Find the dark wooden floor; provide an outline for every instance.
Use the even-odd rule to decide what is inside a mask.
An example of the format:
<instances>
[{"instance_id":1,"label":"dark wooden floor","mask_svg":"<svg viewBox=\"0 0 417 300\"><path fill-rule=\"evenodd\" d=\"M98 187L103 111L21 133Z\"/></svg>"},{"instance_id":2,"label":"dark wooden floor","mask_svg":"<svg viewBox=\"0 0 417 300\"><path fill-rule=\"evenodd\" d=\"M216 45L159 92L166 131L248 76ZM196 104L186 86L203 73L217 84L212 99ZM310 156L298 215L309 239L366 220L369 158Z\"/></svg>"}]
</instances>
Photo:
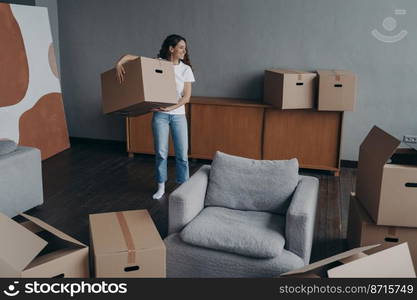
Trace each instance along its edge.
<instances>
[{"instance_id":1,"label":"dark wooden floor","mask_svg":"<svg viewBox=\"0 0 417 300\"><path fill-rule=\"evenodd\" d=\"M72 148L61 153L43 162L44 204L29 211L28 214L38 217L50 224L71 235L88 245L89 241L89 234L88 215L95 213L137 209L148 209L162 237L167 235L167 196L158 201L151 198L155 188L154 175L154 157L149 155L137 155L132 159L128 159L124 143L102 143L81 141L77 139L72 141ZM349 194L354 190L355 176L355 169L343 168L340 177L334 177L328 173L307 171L301 173L318 177L320 181L320 191L312 258L312 262L317 260L342 251L346 248L345 241ZM166 185L168 193L173 191L177 186L175 182L174 160L170 159L168 165L169 180ZM190 174L194 173L202 165L210 161L190 160Z\"/></svg>"}]
</instances>

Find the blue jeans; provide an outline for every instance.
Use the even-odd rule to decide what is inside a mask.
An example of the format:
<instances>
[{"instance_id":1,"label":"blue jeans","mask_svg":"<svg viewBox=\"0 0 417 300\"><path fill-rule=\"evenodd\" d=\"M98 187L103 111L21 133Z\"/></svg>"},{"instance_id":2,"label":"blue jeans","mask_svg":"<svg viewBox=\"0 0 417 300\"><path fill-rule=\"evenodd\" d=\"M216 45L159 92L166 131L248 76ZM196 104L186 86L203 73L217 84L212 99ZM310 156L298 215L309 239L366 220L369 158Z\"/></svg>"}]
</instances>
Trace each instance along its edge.
<instances>
[{"instance_id":1,"label":"blue jeans","mask_svg":"<svg viewBox=\"0 0 417 300\"><path fill-rule=\"evenodd\" d=\"M156 160L156 179L159 184L167 181L167 167L168 149L169 135L170 127L173 141L176 159L176 181L180 184L188 180L189 176L188 155L188 130L186 118L184 114L178 115L174 115L158 112L153 113L152 125L154 141L154 145Z\"/></svg>"}]
</instances>

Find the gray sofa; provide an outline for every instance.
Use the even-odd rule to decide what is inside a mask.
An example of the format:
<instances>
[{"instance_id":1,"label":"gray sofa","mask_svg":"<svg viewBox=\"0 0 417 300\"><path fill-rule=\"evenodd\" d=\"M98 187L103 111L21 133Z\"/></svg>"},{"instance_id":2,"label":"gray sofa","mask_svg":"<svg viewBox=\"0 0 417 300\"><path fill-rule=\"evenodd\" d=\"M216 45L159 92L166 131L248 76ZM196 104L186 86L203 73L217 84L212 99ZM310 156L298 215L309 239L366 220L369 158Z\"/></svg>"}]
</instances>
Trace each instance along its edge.
<instances>
[{"instance_id":1,"label":"gray sofa","mask_svg":"<svg viewBox=\"0 0 417 300\"><path fill-rule=\"evenodd\" d=\"M185 228L199 215L208 208L206 204L206 193L209 183L211 166L205 165L193 175L190 179L171 194L169 198L169 234L164 241L167 249L167 277L273 277L285 272L301 267L309 263L313 238L319 183L316 177L300 176L285 215L279 216L271 213L271 219L277 220L273 227L280 232L285 240L285 245L276 257L259 258L252 255L241 255L228 250L222 251L185 242L182 237ZM238 229L238 233L245 234L244 229ZM238 214L251 214L245 211ZM212 210L219 209L211 206Z\"/></svg>"},{"instance_id":2,"label":"gray sofa","mask_svg":"<svg viewBox=\"0 0 417 300\"><path fill-rule=\"evenodd\" d=\"M10 217L14 217L20 213L39 205L43 204L43 190L42 183L41 160L40 152L37 148L19 146L10 152L0 152L0 212ZM1 144L6 142L0 141Z\"/></svg>"}]
</instances>

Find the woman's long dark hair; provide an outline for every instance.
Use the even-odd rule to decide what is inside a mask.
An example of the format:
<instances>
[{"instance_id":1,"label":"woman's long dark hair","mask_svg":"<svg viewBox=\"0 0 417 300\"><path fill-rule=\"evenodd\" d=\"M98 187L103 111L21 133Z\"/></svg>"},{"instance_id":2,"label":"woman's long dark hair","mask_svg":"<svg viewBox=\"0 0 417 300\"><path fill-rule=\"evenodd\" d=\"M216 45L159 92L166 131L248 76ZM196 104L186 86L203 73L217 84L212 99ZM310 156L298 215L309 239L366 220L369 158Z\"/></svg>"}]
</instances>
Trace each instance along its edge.
<instances>
[{"instance_id":1,"label":"woman's long dark hair","mask_svg":"<svg viewBox=\"0 0 417 300\"><path fill-rule=\"evenodd\" d=\"M158 56L160 58L168 60L170 59L170 55L169 48L170 46L175 47L181 40L185 42L187 46L186 49L186 53L184 57L183 62L191 67L192 67L190 60L189 51L186 39L183 37L179 35L175 34L170 34L172 35L167 36L163 42L160 50Z\"/></svg>"}]
</instances>

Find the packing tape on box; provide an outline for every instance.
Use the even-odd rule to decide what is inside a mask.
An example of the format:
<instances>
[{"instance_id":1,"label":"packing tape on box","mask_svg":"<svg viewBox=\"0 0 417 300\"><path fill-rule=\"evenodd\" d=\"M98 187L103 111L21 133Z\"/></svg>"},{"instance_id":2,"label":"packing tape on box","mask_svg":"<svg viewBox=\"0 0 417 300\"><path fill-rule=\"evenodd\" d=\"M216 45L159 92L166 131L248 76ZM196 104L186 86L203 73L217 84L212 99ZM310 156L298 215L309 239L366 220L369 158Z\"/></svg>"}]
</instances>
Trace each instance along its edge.
<instances>
[{"instance_id":1,"label":"packing tape on box","mask_svg":"<svg viewBox=\"0 0 417 300\"><path fill-rule=\"evenodd\" d=\"M388 227L388 235L391 236L396 236L396 227Z\"/></svg>"},{"instance_id":2,"label":"packing tape on box","mask_svg":"<svg viewBox=\"0 0 417 300\"><path fill-rule=\"evenodd\" d=\"M116 212L116 214L125 242L127 246L128 256L128 264L134 264L136 260L135 257L135 247L134 245L132 236L127 224L127 222L123 213L124 212Z\"/></svg>"},{"instance_id":3,"label":"packing tape on box","mask_svg":"<svg viewBox=\"0 0 417 300\"><path fill-rule=\"evenodd\" d=\"M298 74L298 78L297 79L298 81L302 81L302 74L305 72L301 72L296 70L289 70L291 71L297 74Z\"/></svg>"},{"instance_id":4,"label":"packing tape on box","mask_svg":"<svg viewBox=\"0 0 417 300\"><path fill-rule=\"evenodd\" d=\"M341 79L341 75L338 71L334 70L332 70L335 76L336 81L340 81Z\"/></svg>"},{"instance_id":5,"label":"packing tape on box","mask_svg":"<svg viewBox=\"0 0 417 300\"><path fill-rule=\"evenodd\" d=\"M293 72L296 74L298 74L298 76L297 80L302 81L303 81L303 76L304 72L302 72L295 70L287 70Z\"/></svg>"}]
</instances>

